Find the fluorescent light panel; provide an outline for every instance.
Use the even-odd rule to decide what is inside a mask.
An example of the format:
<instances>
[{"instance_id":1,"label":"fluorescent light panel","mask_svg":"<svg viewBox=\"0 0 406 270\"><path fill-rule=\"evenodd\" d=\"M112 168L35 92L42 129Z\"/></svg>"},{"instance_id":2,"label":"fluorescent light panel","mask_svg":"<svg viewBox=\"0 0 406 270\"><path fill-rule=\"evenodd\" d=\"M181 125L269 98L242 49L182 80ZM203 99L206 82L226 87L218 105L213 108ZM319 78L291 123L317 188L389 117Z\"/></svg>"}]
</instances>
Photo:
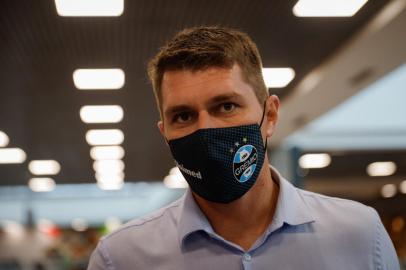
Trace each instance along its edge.
<instances>
[{"instance_id":1,"label":"fluorescent light panel","mask_svg":"<svg viewBox=\"0 0 406 270\"><path fill-rule=\"evenodd\" d=\"M124 0L55 0L56 9L59 16L119 16L123 13L124 7Z\"/></svg>"},{"instance_id":2,"label":"fluorescent light panel","mask_svg":"<svg viewBox=\"0 0 406 270\"><path fill-rule=\"evenodd\" d=\"M116 123L120 122L123 118L123 110L121 106L115 105L99 105L95 106L83 106L80 110L80 116L83 122L88 123Z\"/></svg>"},{"instance_id":3,"label":"fluorescent light panel","mask_svg":"<svg viewBox=\"0 0 406 270\"><path fill-rule=\"evenodd\" d=\"M406 194L406 180L403 180L400 185L399 190L400 188L401 193Z\"/></svg>"},{"instance_id":4,"label":"fluorescent light panel","mask_svg":"<svg viewBox=\"0 0 406 270\"><path fill-rule=\"evenodd\" d=\"M57 161L53 160L34 160L29 163L28 167L30 171L33 175L55 175L59 173L60 171L60 165Z\"/></svg>"},{"instance_id":5,"label":"fluorescent light panel","mask_svg":"<svg viewBox=\"0 0 406 270\"><path fill-rule=\"evenodd\" d=\"M124 175L123 171L124 167L124 163L120 160L103 160L99 161L95 161L93 165L96 172L95 176L96 178L98 187L103 190L119 190L123 188L124 182Z\"/></svg>"},{"instance_id":6,"label":"fluorescent light panel","mask_svg":"<svg viewBox=\"0 0 406 270\"><path fill-rule=\"evenodd\" d=\"M0 131L0 147L6 147L8 145L9 141L9 137L4 132Z\"/></svg>"},{"instance_id":7,"label":"fluorescent light panel","mask_svg":"<svg viewBox=\"0 0 406 270\"><path fill-rule=\"evenodd\" d=\"M105 190L119 190L123 188L124 183L122 182L97 182L97 185L100 189Z\"/></svg>"},{"instance_id":8,"label":"fluorescent light panel","mask_svg":"<svg viewBox=\"0 0 406 270\"><path fill-rule=\"evenodd\" d=\"M287 67L285 68L263 68L262 71L263 76L265 83L265 85L269 88L281 88L285 87L292 81L295 76L295 71L291 68Z\"/></svg>"},{"instance_id":9,"label":"fluorescent light panel","mask_svg":"<svg viewBox=\"0 0 406 270\"><path fill-rule=\"evenodd\" d=\"M32 191L37 192L47 192L52 191L55 187L55 183L53 179L51 178L31 178L29 181L28 185Z\"/></svg>"},{"instance_id":10,"label":"fluorescent light panel","mask_svg":"<svg viewBox=\"0 0 406 270\"><path fill-rule=\"evenodd\" d=\"M177 189L178 188L186 188L188 187L188 183L187 182L181 173L178 167L175 167L171 169L169 175L166 176L163 181L165 186L169 188Z\"/></svg>"},{"instance_id":11,"label":"fluorescent light panel","mask_svg":"<svg viewBox=\"0 0 406 270\"><path fill-rule=\"evenodd\" d=\"M372 177L385 176L389 176L395 173L397 168L395 163L391 161L385 161L383 162L374 162L368 165L367 167L367 171L368 175Z\"/></svg>"},{"instance_id":12,"label":"fluorescent light panel","mask_svg":"<svg viewBox=\"0 0 406 270\"><path fill-rule=\"evenodd\" d=\"M22 149L18 148L0 148L0 164L12 164L23 163L26 159L26 155L24 151Z\"/></svg>"},{"instance_id":13,"label":"fluorescent light panel","mask_svg":"<svg viewBox=\"0 0 406 270\"><path fill-rule=\"evenodd\" d=\"M124 157L125 153L124 149L120 146L96 146L91 148L90 153L91 158L95 160L102 160L117 159L121 159Z\"/></svg>"},{"instance_id":14,"label":"fluorescent light panel","mask_svg":"<svg viewBox=\"0 0 406 270\"><path fill-rule=\"evenodd\" d=\"M124 162L121 160L98 160L93 162L93 169L94 169L96 173L103 174L109 174L107 175L115 174L119 173L123 171L125 167Z\"/></svg>"},{"instance_id":15,"label":"fluorescent light panel","mask_svg":"<svg viewBox=\"0 0 406 270\"><path fill-rule=\"evenodd\" d=\"M122 88L125 82L125 75L122 69L78 69L73 72L73 78L75 86L79 89L86 90L112 89L118 89Z\"/></svg>"},{"instance_id":16,"label":"fluorescent light panel","mask_svg":"<svg viewBox=\"0 0 406 270\"><path fill-rule=\"evenodd\" d=\"M86 141L91 145L117 145L121 144L124 140L124 135L122 131L118 129L99 129L97 130L89 130L86 134Z\"/></svg>"},{"instance_id":17,"label":"fluorescent light panel","mask_svg":"<svg viewBox=\"0 0 406 270\"><path fill-rule=\"evenodd\" d=\"M98 182L123 182L124 180L124 174L122 171L118 171L114 172L114 171L112 172L97 172L95 173L95 177Z\"/></svg>"},{"instance_id":18,"label":"fluorescent light panel","mask_svg":"<svg viewBox=\"0 0 406 270\"><path fill-rule=\"evenodd\" d=\"M295 16L302 17L350 17L354 15L368 0L299 0L293 8L293 12Z\"/></svg>"},{"instance_id":19,"label":"fluorescent light panel","mask_svg":"<svg viewBox=\"0 0 406 270\"><path fill-rule=\"evenodd\" d=\"M392 184L387 184L383 186L382 185L381 191L381 195L385 198L390 198L396 195L397 191L396 185Z\"/></svg>"},{"instance_id":20,"label":"fluorescent light panel","mask_svg":"<svg viewBox=\"0 0 406 270\"><path fill-rule=\"evenodd\" d=\"M325 153L318 153L316 154L306 154L300 157L299 160L299 164L301 168L307 169L322 168L327 167L331 162L331 156Z\"/></svg>"},{"instance_id":21,"label":"fluorescent light panel","mask_svg":"<svg viewBox=\"0 0 406 270\"><path fill-rule=\"evenodd\" d=\"M164 179L164 185L169 188L175 189L180 188L187 188L188 186L187 182L182 178L184 177L180 177L173 175L167 175Z\"/></svg>"}]
</instances>

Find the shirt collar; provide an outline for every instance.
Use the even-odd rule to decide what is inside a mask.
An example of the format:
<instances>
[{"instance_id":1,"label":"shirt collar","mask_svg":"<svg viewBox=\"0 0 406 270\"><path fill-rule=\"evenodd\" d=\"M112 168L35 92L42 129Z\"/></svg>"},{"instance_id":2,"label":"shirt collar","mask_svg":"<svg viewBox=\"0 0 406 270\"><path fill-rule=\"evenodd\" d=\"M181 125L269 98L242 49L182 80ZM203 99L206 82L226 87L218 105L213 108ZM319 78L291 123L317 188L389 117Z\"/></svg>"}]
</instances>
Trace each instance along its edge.
<instances>
[{"instance_id":1,"label":"shirt collar","mask_svg":"<svg viewBox=\"0 0 406 270\"><path fill-rule=\"evenodd\" d=\"M179 240L182 247L186 238L190 235L195 232L199 231L203 231L209 234L213 234L214 230L196 202L189 187L184 196L183 201L181 205L179 216L178 230Z\"/></svg>"},{"instance_id":2,"label":"shirt collar","mask_svg":"<svg viewBox=\"0 0 406 270\"><path fill-rule=\"evenodd\" d=\"M311 211L299 192L291 183L281 176L279 172L274 167L270 166L272 177L279 186L279 193L274 218L269 230L272 230L272 227L277 226L279 227L286 223L293 226L313 222L314 220L311 214ZM203 231L210 235L210 234L214 234L214 230L205 216L195 201L192 194L191 190L188 188L182 202L178 219L178 233L181 246L183 246L185 240L194 232Z\"/></svg>"},{"instance_id":3,"label":"shirt collar","mask_svg":"<svg viewBox=\"0 0 406 270\"><path fill-rule=\"evenodd\" d=\"M282 177L280 173L273 167L270 165L271 174L273 179L279 186L279 193L275 212L273 220L273 223L277 222L282 224L286 223L293 226L313 222L315 221L311 213L311 210L302 196L299 190L290 183L289 181Z\"/></svg>"}]
</instances>

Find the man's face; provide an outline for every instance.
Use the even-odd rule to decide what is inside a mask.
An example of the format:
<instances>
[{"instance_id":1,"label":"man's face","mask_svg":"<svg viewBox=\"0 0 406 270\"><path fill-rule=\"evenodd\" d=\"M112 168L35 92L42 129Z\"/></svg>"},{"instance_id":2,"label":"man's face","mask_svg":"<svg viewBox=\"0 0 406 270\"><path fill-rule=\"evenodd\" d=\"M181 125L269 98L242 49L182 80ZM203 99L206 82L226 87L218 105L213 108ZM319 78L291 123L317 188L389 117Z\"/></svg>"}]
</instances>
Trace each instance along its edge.
<instances>
[{"instance_id":1,"label":"man's face","mask_svg":"<svg viewBox=\"0 0 406 270\"><path fill-rule=\"evenodd\" d=\"M251 86L243 80L240 67L235 65L230 69L226 68L212 67L202 71L192 71L186 70L168 71L164 73L162 84L162 107L163 119L158 123L161 133L169 140L179 138L190 134L199 129L226 127L249 124L260 123L263 110L263 105L259 103L257 98Z\"/></svg>"}]
</instances>

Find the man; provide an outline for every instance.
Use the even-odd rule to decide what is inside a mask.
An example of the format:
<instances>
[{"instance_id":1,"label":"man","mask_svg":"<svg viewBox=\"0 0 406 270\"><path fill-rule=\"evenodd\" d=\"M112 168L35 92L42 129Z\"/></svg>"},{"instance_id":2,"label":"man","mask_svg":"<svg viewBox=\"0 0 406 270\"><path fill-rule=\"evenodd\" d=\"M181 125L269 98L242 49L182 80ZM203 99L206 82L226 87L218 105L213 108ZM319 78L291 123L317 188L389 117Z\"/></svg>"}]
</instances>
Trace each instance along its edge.
<instances>
[{"instance_id":1,"label":"man","mask_svg":"<svg viewBox=\"0 0 406 270\"><path fill-rule=\"evenodd\" d=\"M92 255L88 269L128 270L133 269L331 269L399 269L396 254L392 244L376 212L371 208L352 201L324 196L295 188L267 163L266 141L273 136L278 118L279 99L275 96L269 96L261 74L262 63L256 46L246 34L235 30L218 27L200 27L183 30L164 46L149 64L149 72L161 117L158 126L171 151L177 165L191 187L181 199L150 215L130 222L118 230L103 238Z\"/></svg>"}]
</instances>

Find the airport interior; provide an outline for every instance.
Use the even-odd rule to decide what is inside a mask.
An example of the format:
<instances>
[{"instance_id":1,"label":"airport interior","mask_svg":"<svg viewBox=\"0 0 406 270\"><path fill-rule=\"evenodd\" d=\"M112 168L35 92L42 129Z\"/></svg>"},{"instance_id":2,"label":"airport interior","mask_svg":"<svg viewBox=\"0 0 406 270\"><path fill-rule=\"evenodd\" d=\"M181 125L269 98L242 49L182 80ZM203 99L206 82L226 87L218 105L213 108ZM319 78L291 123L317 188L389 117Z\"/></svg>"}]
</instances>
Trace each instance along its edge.
<instances>
[{"instance_id":1,"label":"airport interior","mask_svg":"<svg viewBox=\"0 0 406 270\"><path fill-rule=\"evenodd\" d=\"M204 0L37 0L1 0L0 5L0 270L56 269L71 270L87 269L90 256L101 238L129 221L146 215L182 197L188 188L188 184L175 164L165 140L157 127L160 116L147 72L147 63L171 37L184 28L198 26L223 26L238 29L248 34L257 45L262 58L262 73L270 94L278 96L281 102L276 132L267 140L268 162L297 187L324 195L352 200L374 208L378 213L393 243L402 269L406 267L406 0L356 0L352 1L280 0Z\"/></svg>"}]
</instances>

